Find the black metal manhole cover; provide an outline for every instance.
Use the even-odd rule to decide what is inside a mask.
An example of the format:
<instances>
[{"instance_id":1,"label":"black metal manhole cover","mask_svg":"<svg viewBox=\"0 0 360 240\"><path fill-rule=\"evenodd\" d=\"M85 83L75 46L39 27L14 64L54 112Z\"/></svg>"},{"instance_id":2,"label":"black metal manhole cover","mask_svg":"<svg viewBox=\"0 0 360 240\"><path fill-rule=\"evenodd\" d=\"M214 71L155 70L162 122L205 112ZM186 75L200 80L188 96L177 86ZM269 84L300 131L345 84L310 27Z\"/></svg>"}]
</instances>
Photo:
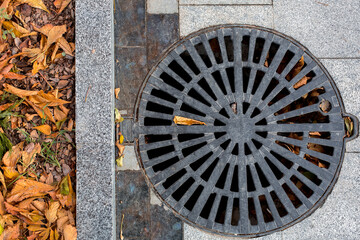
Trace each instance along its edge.
<instances>
[{"instance_id":1,"label":"black metal manhole cover","mask_svg":"<svg viewBox=\"0 0 360 240\"><path fill-rule=\"evenodd\" d=\"M324 67L301 45L288 37L268 29L250 26L236 26L232 25L210 28L190 36L173 46L164 57L149 73L140 92L135 109L135 131L138 159L149 181L160 198L186 221L203 229L221 234L236 235L247 237L264 235L288 227L306 217L322 204L336 182L343 160L345 141L357 136L357 119L351 116L356 125L353 137L345 139L344 108L338 90ZM204 122L207 125L176 125L173 120L176 115Z\"/></svg>"}]
</instances>

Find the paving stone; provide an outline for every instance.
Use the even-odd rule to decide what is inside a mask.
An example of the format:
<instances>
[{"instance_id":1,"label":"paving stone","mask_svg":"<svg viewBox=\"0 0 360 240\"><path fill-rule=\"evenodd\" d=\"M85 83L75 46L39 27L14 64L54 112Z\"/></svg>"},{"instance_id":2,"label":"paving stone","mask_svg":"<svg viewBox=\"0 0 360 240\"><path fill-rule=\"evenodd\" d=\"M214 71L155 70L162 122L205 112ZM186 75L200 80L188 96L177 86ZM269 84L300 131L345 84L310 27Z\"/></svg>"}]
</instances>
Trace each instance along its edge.
<instances>
[{"instance_id":1,"label":"paving stone","mask_svg":"<svg viewBox=\"0 0 360 240\"><path fill-rule=\"evenodd\" d=\"M189 4L194 5L198 4L205 5L214 5L218 4L227 5L243 5L248 4L252 5L257 4L272 4L272 0L179 0L179 4Z\"/></svg>"},{"instance_id":2,"label":"paving stone","mask_svg":"<svg viewBox=\"0 0 360 240\"><path fill-rule=\"evenodd\" d=\"M321 59L321 61L325 66L334 80L336 84L339 89L345 106L346 112L350 113L356 116L360 120L360 99L359 95L360 89L360 59ZM360 143L359 138L347 143L346 150L349 152L360 152Z\"/></svg>"},{"instance_id":3,"label":"paving stone","mask_svg":"<svg viewBox=\"0 0 360 240\"><path fill-rule=\"evenodd\" d=\"M167 210L163 207L158 205L151 205L151 240L183 240L182 227L182 221L173 214L171 210Z\"/></svg>"},{"instance_id":4,"label":"paving stone","mask_svg":"<svg viewBox=\"0 0 360 240\"><path fill-rule=\"evenodd\" d=\"M115 47L115 87L121 89L121 94L119 94L119 98L116 102L116 107L120 110L128 110L128 115L132 115L133 110L138 92L141 85L147 73L146 47L136 48L127 48Z\"/></svg>"},{"instance_id":5,"label":"paving stone","mask_svg":"<svg viewBox=\"0 0 360 240\"><path fill-rule=\"evenodd\" d=\"M146 13L145 8L145 0L126 0L128 1L120 0L115 0L115 10L114 14L115 30L115 46L145 46L146 42L145 31L145 17Z\"/></svg>"},{"instance_id":6,"label":"paving stone","mask_svg":"<svg viewBox=\"0 0 360 240\"><path fill-rule=\"evenodd\" d=\"M360 179L359 175L360 167L360 158L358 154L354 153L347 153L345 157L343 165L338 182L336 184L333 191L329 196L324 205L308 218L288 229L283 231L284 239L298 239L311 240L315 239L319 240L336 239L353 240L360 239L360 227L359 223L360 215L359 199L360 189L359 183Z\"/></svg>"},{"instance_id":7,"label":"paving stone","mask_svg":"<svg viewBox=\"0 0 360 240\"><path fill-rule=\"evenodd\" d=\"M359 1L355 0L343 1L335 1L321 0L317 1L311 0L294 1L280 0L273 0L274 14L274 25L275 29L288 35L296 39L302 43L314 54L320 58L327 58L360 57L360 33L358 24L360 17L360 6Z\"/></svg>"},{"instance_id":8,"label":"paving stone","mask_svg":"<svg viewBox=\"0 0 360 240\"><path fill-rule=\"evenodd\" d=\"M178 13L178 0L147 0L147 12L151 14L167 14Z\"/></svg>"},{"instance_id":9,"label":"paving stone","mask_svg":"<svg viewBox=\"0 0 360 240\"><path fill-rule=\"evenodd\" d=\"M123 235L125 239L139 238L144 239L149 239L151 230L150 225L150 203L149 190L141 171L117 171L116 176L116 196L117 210L117 236L120 236L121 215L124 214L123 227Z\"/></svg>"},{"instance_id":10,"label":"paving stone","mask_svg":"<svg viewBox=\"0 0 360 240\"><path fill-rule=\"evenodd\" d=\"M218 235L212 234L193 227L186 223L184 223L184 240L232 240L241 239L237 237L225 237ZM283 233L279 232L263 237L256 238L256 239L267 240L282 240L282 234Z\"/></svg>"},{"instance_id":11,"label":"paving stone","mask_svg":"<svg viewBox=\"0 0 360 240\"><path fill-rule=\"evenodd\" d=\"M152 205L156 205L161 206L163 205L162 201L158 198L153 189L152 191L151 189L150 194L150 202Z\"/></svg>"},{"instance_id":12,"label":"paving stone","mask_svg":"<svg viewBox=\"0 0 360 240\"><path fill-rule=\"evenodd\" d=\"M224 24L249 24L268 27L273 28L273 10L272 6L180 6L179 10L180 26L180 35L185 36L192 32L196 31L203 28L215 25Z\"/></svg>"},{"instance_id":13,"label":"paving stone","mask_svg":"<svg viewBox=\"0 0 360 240\"><path fill-rule=\"evenodd\" d=\"M147 33L149 33L147 36L147 54L148 66L150 70L153 66L160 58L168 47L179 39L179 21L178 14L148 14L147 19Z\"/></svg>"},{"instance_id":14,"label":"paving stone","mask_svg":"<svg viewBox=\"0 0 360 240\"><path fill-rule=\"evenodd\" d=\"M134 146L125 146L124 155L123 166L121 167L117 167L116 170L140 170L139 166L134 149Z\"/></svg>"}]
</instances>

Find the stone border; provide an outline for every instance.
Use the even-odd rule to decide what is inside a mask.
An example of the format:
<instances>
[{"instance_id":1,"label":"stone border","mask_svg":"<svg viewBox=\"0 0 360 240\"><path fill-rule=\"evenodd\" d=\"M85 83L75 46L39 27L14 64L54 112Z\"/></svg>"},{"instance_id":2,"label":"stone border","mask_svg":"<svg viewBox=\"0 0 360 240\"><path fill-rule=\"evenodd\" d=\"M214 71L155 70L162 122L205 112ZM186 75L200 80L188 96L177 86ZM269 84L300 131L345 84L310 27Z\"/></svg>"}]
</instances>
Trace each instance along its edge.
<instances>
[{"instance_id":1,"label":"stone border","mask_svg":"<svg viewBox=\"0 0 360 240\"><path fill-rule=\"evenodd\" d=\"M114 113L114 47L113 0L94 1L90 0L76 0L76 133L77 155L77 204L76 217L79 240L100 239L116 239L115 178Z\"/></svg>"}]
</instances>

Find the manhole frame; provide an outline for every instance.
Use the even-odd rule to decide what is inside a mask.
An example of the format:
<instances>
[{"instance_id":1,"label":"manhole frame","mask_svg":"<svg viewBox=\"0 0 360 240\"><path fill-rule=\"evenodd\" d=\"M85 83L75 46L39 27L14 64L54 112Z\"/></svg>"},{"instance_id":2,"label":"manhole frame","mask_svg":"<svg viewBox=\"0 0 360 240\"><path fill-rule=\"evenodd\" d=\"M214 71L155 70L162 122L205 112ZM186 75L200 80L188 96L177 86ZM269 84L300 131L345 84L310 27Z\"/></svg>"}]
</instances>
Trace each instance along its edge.
<instances>
[{"instance_id":1,"label":"manhole frame","mask_svg":"<svg viewBox=\"0 0 360 240\"><path fill-rule=\"evenodd\" d=\"M192 226L209 233L227 237L252 238L264 236L280 231L284 230L300 222L308 217L324 204L326 200L333 190L334 186L338 180L344 159L346 143L353 140L359 136L359 121L356 116L345 112L344 104L340 93L333 79L321 62L303 45L293 38L277 31L267 28L254 25L238 24L222 24L224 25L219 25L208 27L192 33L172 44L167 50L163 52L161 56L153 67L148 72L139 90L134 108L133 125L134 147L137 160L148 185L156 195L178 218ZM146 173L144 166L142 164L138 139L139 132L138 123L139 107L143 90L152 74L158 66L167 56L173 50L190 39L205 33L217 30L224 28L248 28L268 32L286 39L296 46L303 50L319 67L323 72L329 81L333 89L338 100L341 114L343 118L350 117L354 123L353 135L348 138L343 137L342 148L339 163L332 180L323 194L316 203L313 204L312 208L308 210L296 219L280 227L260 233L250 234L235 234L222 232L207 228L191 221L176 211L168 202L164 200L153 185Z\"/></svg>"}]
</instances>

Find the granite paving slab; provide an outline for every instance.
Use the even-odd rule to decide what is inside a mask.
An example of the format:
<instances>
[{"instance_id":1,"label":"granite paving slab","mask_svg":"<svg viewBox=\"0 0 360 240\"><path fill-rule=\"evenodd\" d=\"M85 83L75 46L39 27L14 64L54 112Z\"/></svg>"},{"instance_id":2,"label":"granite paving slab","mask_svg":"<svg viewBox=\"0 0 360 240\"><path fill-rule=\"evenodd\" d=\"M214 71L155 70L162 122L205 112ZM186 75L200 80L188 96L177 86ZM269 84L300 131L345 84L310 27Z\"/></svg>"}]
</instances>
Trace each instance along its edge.
<instances>
[{"instance_id":1,"label":"granite paving slab","mask_svg":"<svg viewBox=\"0 0 360 240\"><path fill-rule=\"evenodd\" d=\"M183 5L179 7L180 31L180 35L185 36L193 32L201 29L207 27L215 25L224 24L249 24L273 28L273 10L272 6L221 6L185 6Z\"/></svg>"},{"instance_id":2,"label":"granite paving slab","mask_svg":"<svg viewBox=\"0 0 360 240\"><path fill-rule=\"evenodd\" d=\"M151 14L169 14L178 13L178 0L147 0L147 12Z\"/></svg>"},{"instance_id":3,"label":"granite paving slab","mask_svg":"<svg viewBox=\"0 0 360 240\"><path fill-rule=\"evenodd\" d=\"M145 8L145 0L114 0L115 2L114 18L115 24L115 46L145 46L146 42L145 29L145 17L146 13Z\"/></svg>"},{"instance_id":4,"label":"granite paving slab","mask_svg":"<svg viewBox=\"0 0 360 240\"><path fill-rule=\"evenodd\" d=\"M336 84L339 89L345 106L346 112L350 113L356 116L360 120L360 99L359 95L360 91L360 59L321 59L321 61L327 69L334 80ZM347 152L360 152L360 140L353 140L347 144L346 149Z\"/></svg>"},{"instance_id":5,"label":"granite paving slab","mask_svg":"<svg viewBox=\"0 0 360 240\"><path fill-rule=\"evenodd\" d=\"M178 14L148 14L147 19L147 33L149 33L147 36L147 49L148 63L148 67L150 70L153 66L160 58L168 47L179 39L179 25Z\"/></svg>"},{"instance_id":6,"label":"granite paving slab","mask_svg":"<svg viewBox=\"0 0 360 240\"><path fill-rule=\"evenodd\" d=\"M225 5L253 5L257 4L261 5L266 4L272 4L272 0L179 0L179 4L199 5L218 5L216 4Z\"/></svg>"},{"instance_id":7,"label":"granite paving slab","mask_svg":"<svg viewBox=\"0 0 360 240\"><path fill-rule=\"evenodd\" d=\"M296 39L306 46L317 58L343 58L360 57L360 33L359 29L360 9L360 5L358 0L337 1L321 0L305 0L299 1L273 0L274 16L274 28L279 31L284 33Z\"/></svg>"},{"instance_id":8,"label":"granite paving slab","mask_svg":"<svg viewBox=\"0 0 360 240\"><path fill-rule=\"evenodd\" d=\"M182 227L182 221L176 217L174 215L170 210L166 210L164 207L157 205L151 205L151 240L183 240Z\"/></svg>"},{"instance_id":9,"label":"granite paving slab","mask_svg":"<svg viewBox=\"0 0 360 240\"><path fill-rule=\"evenodd\" d=\"M146 49L145 47L131 48L116 47L115 50L115 87L122 89L119 95L119 99L116 100L116 107L122 110L126 110L128 115L132 115L133 109L139 89L147 73L147 66Z\"/></svg>"}]
</instances>

